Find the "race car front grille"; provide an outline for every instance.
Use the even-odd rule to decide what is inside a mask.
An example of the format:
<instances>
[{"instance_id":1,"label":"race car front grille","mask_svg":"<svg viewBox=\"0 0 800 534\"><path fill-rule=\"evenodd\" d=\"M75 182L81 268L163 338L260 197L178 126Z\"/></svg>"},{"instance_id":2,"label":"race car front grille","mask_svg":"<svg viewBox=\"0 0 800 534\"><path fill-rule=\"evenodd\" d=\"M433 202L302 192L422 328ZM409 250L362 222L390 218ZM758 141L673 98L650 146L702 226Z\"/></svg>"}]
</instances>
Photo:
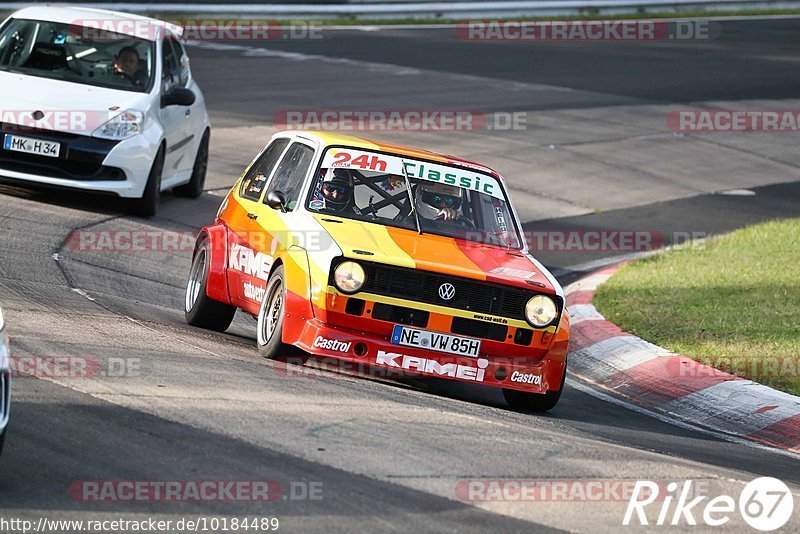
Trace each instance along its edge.
<instances>
[{"instance_id":1,"label":"race car front grille","mask_svg":"<svg viewBox=\"0 0 800 534\"><path fill-rule=\"evenodd\" d=\"M428 323L430 314L425 311L380 303L375 303L372 312L372 317L375 319L412 326L421 327L426 327Z\"/></svg>"},{"instance_id":2,"label":"race car front grille","mask_svg":"<svg viewBox=\"0 0 800 534\"><path fill-rule=\"evenodd\" d=\"M468 336L489 339L502 342L505 341L508 330L507 326L493 323L468 319L460 317L455 317L452 322L451 329L452 333Z\"/></svg>"},{"instance_id":3,"label":"race car front grille","mask_svg":"<svg viewBox=\"0 0 800 534\"><path fill-rule=\"evenodd\" d=\"M484 282L419 270L374 263L359 261L366 273L366 281L362 291L368 293L425 303L483 314L524 320L525 304L536 292ZM455 295L448 301L439 296L440 288L445 283L453 284ZM563 307L560 299L555 297L559 310Z\"/></svg>"}]
</instances>

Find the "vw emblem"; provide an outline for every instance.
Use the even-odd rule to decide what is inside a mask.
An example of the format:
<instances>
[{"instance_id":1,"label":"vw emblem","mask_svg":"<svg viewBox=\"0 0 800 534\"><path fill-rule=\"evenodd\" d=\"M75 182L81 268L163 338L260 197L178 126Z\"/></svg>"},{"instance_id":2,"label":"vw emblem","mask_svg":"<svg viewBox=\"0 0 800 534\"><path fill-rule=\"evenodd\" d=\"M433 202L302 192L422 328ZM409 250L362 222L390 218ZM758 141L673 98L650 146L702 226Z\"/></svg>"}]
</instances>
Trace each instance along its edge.
<instances>
[{"instance_id":1,"label":"vw emblem","mask_svg":"<svg viewBox=\"0 0 800 534\"><path fill-rule=\"evenodd\" d=\"M37 121L42 119L44 117L44 113L42 111L38 110L36 112L35 110L32 114L33 119Z\"/></svg>"},{"instance_id":2,"label":"vw emblem","mask_svg":"<svg viewBox=\"0 0 800 534\"><path fill-rule=\"evenodd\" d=\"M450 283L445 283L440 285L438 291L439 297L444 300L450 300L454 298L455 294L455 287Z\"/></svg>"}]
</instances>

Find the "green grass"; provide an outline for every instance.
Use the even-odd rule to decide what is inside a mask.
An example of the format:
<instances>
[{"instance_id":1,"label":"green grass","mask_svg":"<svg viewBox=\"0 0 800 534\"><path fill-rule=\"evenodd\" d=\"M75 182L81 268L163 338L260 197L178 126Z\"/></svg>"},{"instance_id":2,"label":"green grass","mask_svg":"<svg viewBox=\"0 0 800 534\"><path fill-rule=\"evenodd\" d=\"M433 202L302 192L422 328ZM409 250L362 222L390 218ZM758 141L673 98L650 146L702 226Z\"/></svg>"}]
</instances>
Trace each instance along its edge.
<instances>
[{"instance_id":1,"label":"green grass","mask_svg":"<svg viewBox=\"0 0 800 534\"><path fill-rule=\"evenodd\" d=\"M626 331L685 356L796 395L800 395L800 218L758 224L691 246L681 247L626 265L598 290L593 303L603 315Z\"/></svg>"}]
</instances>

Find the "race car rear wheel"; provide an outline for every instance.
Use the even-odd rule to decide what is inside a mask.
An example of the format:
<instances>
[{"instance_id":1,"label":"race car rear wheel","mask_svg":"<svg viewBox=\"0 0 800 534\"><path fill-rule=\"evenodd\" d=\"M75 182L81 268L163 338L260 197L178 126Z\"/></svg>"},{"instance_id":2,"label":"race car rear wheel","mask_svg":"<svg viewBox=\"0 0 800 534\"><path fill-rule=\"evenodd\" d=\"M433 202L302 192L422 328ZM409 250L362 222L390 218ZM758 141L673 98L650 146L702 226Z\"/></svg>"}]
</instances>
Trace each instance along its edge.
<instances>
[{"instance_id":1,"label":"race car rear wheel","mask_svg":"<svg viewBox=\"0 0 800 534\"><path fill-rule=\"evenodd\" d=\"M198 198L203 192L208 164L210 131L206 129L200 143L198 149L190 181L187 184L174 188L173 192L177 195L189 198Z\"/></svg>"},{"instance_id":2,"label":"race car rear wheel","mask_svg":"<svg viewBox=\"0 0 800 534\"><path fill-rule=\"evenodd\" d=\"M282 343L286 291L285 284L285 272L283 266L279 265L270 276L258 315L257 342L259 354L267 359L279 359L284 360L288 357L298 355L299 351L295 347ZM296 363L304 363L303 359Z\"/></svg>"},{"instance_id":3,"label":"race car rear wheel","mask_svg":"<svg viewBox=\"0 0 800 534\"><path fill-rule=\"evenodd\" d=\"M160 193L164 162L165 158L165 150L163 145L159 150L153 162L146 186L142 197L138 199L129 199L128 211L132 214L144 217L150 217L155 215L157 211L160 198Z\"/></svg>"},{"instance_id":4,"label":"race car rear wheel","mask_svg":"<svg viewBox=\"0 0 800 534\"><path fill-rule=\"evenodd\" d=\"M511 408L522 411L535 412L543 412L551 410L556 406L560 399L561 394L564 388L566 372L565 370L562 378L560 387L558 391L548 391L544 394L523 392L518 390L506 389L502 390L504 398Z\"/></svg>"},{"instance_id":5,"label":"race car rear wheel","mask_svg":"<svg viewBox=\"0 0 800 534\"><path fill-rule=\"evenodd\" d=\"M208 239L203 239L198 248L193 260L188 279L185 296L185 317L188 324L198 327L221 332L226 330L232 321L237 308L209 298L206 291L210 258L210 247Z\"/></svg>"}]
</instances>

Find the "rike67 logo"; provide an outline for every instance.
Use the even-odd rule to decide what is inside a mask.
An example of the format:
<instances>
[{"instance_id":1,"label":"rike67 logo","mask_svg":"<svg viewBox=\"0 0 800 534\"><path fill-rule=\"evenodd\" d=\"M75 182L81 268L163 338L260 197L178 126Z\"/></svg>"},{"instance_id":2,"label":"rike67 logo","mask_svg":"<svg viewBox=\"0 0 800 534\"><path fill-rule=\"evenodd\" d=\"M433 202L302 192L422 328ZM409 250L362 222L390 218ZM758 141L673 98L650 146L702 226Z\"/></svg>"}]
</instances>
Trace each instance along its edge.
<instances>
[{"instance_id":1,"label":"rike67 logo","mask_svg":"<svg viewBox=\"0 0 800 534\"><path fill-rule=\"evenodd\" d=\"M706 495L695 496L691 479L681 483L671 482L665 486L651 481L637 481L627 507L622 525L689 526L698 525L698 520L708 526L719 527L728 523L738 515L752 528L764 532L775 530L785 525L792 516L794 503L791 491L783 481L770 477L762 477L749 482L743 489L737 499L728 495L719 495L712 498Z\"/></svg>"}]
</instances>

